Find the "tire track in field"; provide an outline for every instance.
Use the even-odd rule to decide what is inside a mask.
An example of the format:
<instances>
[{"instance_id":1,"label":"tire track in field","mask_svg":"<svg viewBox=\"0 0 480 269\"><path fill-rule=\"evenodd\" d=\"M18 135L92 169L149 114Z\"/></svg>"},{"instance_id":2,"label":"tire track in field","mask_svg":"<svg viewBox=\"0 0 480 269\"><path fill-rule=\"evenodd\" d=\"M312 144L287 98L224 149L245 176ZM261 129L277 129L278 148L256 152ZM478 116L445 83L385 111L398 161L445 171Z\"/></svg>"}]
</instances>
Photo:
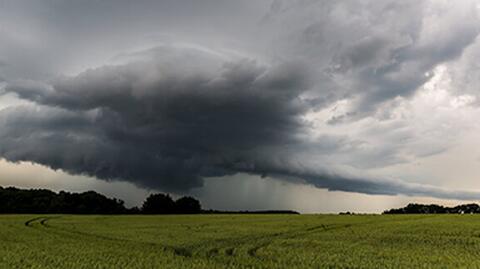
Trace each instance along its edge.
<instances>
[{"instance_id":1,"label":"tire track in field","mask_svg":"<svg viewBox=\"0 0 480 269\"><path fill-rule=\"evenodd\" d=\"M44 217L38 217L31 219L26 221L24 224L26 227L32 227L32 224L38 220L44 219Z\"/></svg>"},{"instance_id":2,"label":"tire track in field","mask_svg":"<svg viewBox=\"0 0 480 269\"><path fill-rule=\"evenodd\" d=\"M252 258L260 259L258 251L272 244L275 240L290 239L305 236L312 233L327 232L333 230L343 229L368 225L374 223L378 224L392 222L402 222L428 218L434 215L428 217L424 216L414 217L416 218L381 220L383 221L374 220L357 223L349 223L340 225L336 224L323 224L312 226L306 228L294 229L276 233L268 234L241 236L210 240L207 240L200 243L182 247L178 247L160 244L152 242L144 242L128 239L118 238L95 234L88 233L80 231L57 227L53 227L47 224L49 220L61 217L36 217L25 222L25 226L33 228L36 223L52 232L60 235L71 234L107 241L126 243L141 244L157 248L172 253L177 256L188 258L197 256L210 258L221 255L224 257L232 257L243 253ZM204 247L213 244L215 247L203 251L195 253L196 249L204 249ZM256 244L247 248L250 242L257 242ZM236 251L242 249L242 245L247 249L243 252Z\"/></svg>"},{"instance_id":3,"label":"tire track in field","mask_svg":"<svg viewBox=\"0 0 480 269\"><path fill-rule=\"evenodd\" d=\"M258 258L257 251L269 245L276 240L281 239L287 239L304 236L318 230L327 231L340 228L348 227L352 224L341 225L337 227L332 227L332 225L327 225L323 224L306 228L287 230L289 231L280 232L269 234L254 235L233 237L205 241L200 244L197 244L188 246L189 249L197 249L202 248L206 245L215 245L215 247L207 249L199 254L208 257L218 256L220 254L231 257L235 254L239 254L244 253L248 256ZM235 251L243 246L247 246L252 242L260 242L248 248L243 252Z\"/></svg>"},{"instance_id":4,"label":"tire track in field","mask_svg":"<svg viewBox=\"0 0 480 269\"><path fill-rule=\"evenodd\" d=\"M27 227L33 228L35 223L37 223L44 227L48 227L49 226L45 223L51 219L61 218L59 217L61 216L56 216L54 217L37 217L26 221L24 224Z\"/></svg>"},{"instance_id":5,"label":"tire track in field","mask_svg":"<svg viewBox=\"0 0 480 269\"><path fill-rule=\"evenodd\" d=\"M376 220L371 220L363 222L358 223L336 224L322 224L300 229L291 230L279 233L275 233L270 235L241 237L236 239L226 240L224 241L231 241L232 244L238 246L238 241L244 241L240 244L244 245L252 241L258 241L263 242L250 248L246 250L247 255L254 258L260 258L257 253L260 250L272 244L274 241L284 239L290 239L305 236L314 233L320 233L327 232L333 230L345 229L354 227L354 228L367 225L394 222L402 221L400 222L436 217L433 215L431 216L421 216L400 220L396 219L384 220L380 221ZM231 247L231 249L235 249L235 247Z\"/></svg>"},{"instance_id":6,"label":"tire track in field","mask_svg":"<svg viewBox=\"0 0 480 269\"><path fill-rule=\"evenodd\" d=\"M250 242L254 241L262 242L246 249L245 253L249 256L255 258L259 258L257 252L261 249L266 247L271 244L275 241L281 239L290 239L305 236L312 233L324 232L337 229L348 228L352 226L352 224L338 225L327 225L323 224L319 225L313 226L312 227L290 230L283 232L264 235L246 236L241 237L224 239L216 240L204 244L219 243L227 242L227 246L223 246L222 248L214 248L207 251L207 256L212 256L210 254L214 253L218 254L220 249L225 249L225 254L232 257L236 248L231 245L238 246L246 245ZM363 224L362 222L357 225Z\"/></svg>"},{"instance_id":7,"label":"tire track in field","mask_svg":"<svg viewBox=\"0 0 480 269\"><path fill-rule=\"evenodd\" d=\"M305 228L266 235L243 236L239 237L222 239L218 239L211 241L202 242L201 244L193 245L186 247L176 247L150 242L143 242L126 239L88 233L64 228L54 227L48 225L48 221L56 218L60 218L60 216L54 217L36 217L25 222L24 225L30 228L35 228L35 223L52 233L56 233L57 235L74 234L85 237L89 237L106 241L126 243L142 244L159 248L164 251L168 251L178 256L187 257L193 257L193 250L206 245L215 244L220 244L220 246L206 250L205 254L200 254L200 256L212 257L221 254L228 257L233 257L237 249L243 245L248 245L249 242L256 241L263 241L264 243L254 246L246 250L246 254L251 257L258 258L257 251L269 245L274 241L278 239L285 239L303 236L313 231L321 229L326 231L334 228L324 224L307 228ZM225 242L227 245L222 246ZM224 249L223 253L220 252Z\"/></svg>"},{"instance_id":8,"label":"tire track in field","mask_svg":"<svg viewBox=\"0 0 480 269\"><path fill-rule=\"evenodd\" d=\"M53 227L47 224L48 221L52 219L61 218L60 216L55 217L38 217L28 220L24 223L25 227L34 228L34 224L38 223L42 227L48 229L50 233L54 233L58 235L64 235L65 233L74 234L85 237L90 237L107 241L111 241L125 243L130 243L147 245L153 247L159 248L163 251L167 251L172 253L178 256L187 257L185 258L192 257L192 253L186 248L169 246L151 242L143 242L126 239L105 236L101 235L97 235L63 228Z\"/></svg>"},{"instance_id":9,"label":"tire track in field","mask_svg":"<svg viewBox=\"0 0 480 269\"><path fill-rule=\"evenodd\" d=\"M259 258L257 252L261 249L266 247L272 244L275 240L284 239L290 239L304 236L309 234L321 232L326 232L331 230L335 230L339 229L348 228L352 226L352 224L338 225L330 225L320 224L322 225L311 226L313 227L304 228L292 231L289 231L268 237L265 243L255 246L247 250L248 255L254 258Z\"/></svg>"}]
</instances>

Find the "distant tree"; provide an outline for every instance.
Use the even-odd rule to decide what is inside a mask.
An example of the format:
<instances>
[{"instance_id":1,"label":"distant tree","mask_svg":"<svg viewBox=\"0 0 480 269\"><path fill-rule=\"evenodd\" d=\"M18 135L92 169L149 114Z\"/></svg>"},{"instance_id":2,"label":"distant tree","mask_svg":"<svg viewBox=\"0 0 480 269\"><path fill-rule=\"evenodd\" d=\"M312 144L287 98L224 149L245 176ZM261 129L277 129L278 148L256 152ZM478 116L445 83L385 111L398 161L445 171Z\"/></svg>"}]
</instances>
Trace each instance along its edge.
<instances>
[{"instance_id":1,"label":"distant tree","mask_svg":"<svg viewBox=\"0 0 480 269\"><path fill-rule=\"evenodd\" d=\"M466 204L462 205L456 206L452 208L449 208L449 213L465 214L480 213L480 206L477 204Z\"/></svg>"},{"instance_id":2,"label":"distant tree","mask_svg":"<svg viewBox=\"0 0 480 269\"><path fill-rule=\"evenodd\" d=\"M148 197L147 198L143 204L142 208L142 212L146 214L174 214L175 212L175 203L171 197L167 194L157 193L159 194L153 194Z\"/></svg>"},{"instance_id":3,"label":"distant tree","mask_svg":"<svg viewBox=\"0 0 480 269\"><path fill-rule=\"evenodd\" d=\"M183 214L196 214L201 213L201 205L199 201L192 197L183 197L177 200L176 199L175 205L176 209L176 213Z\"/></svg>"},{"instance_id":4,"label":"distant tree","mask_svg":"<svg viewBox=\"0 0 480 269\"><path fill-rule=\"evenodd\" d=\"M0 188L0 213L39 213L37 214L54 213L83 214L120 214L126 212L123 201L115 199L111 199L92 191L81 193L70 193L62 191L58 194L49 190L36 189L30 190L25 190L14 188Z\"/></svg>"},{"instance_id":5,"label":"distant tree","mask_svg":"<svg viewBox=\"0 0 480 269\"><path fill-rule=\"evenodd\" d=\"M464 214L468 213L471 214L476 213L480 213L480 206L476 204L468 204L460 205L453 207L446 207L438 205L432 204L428 205L420 204L416 204L410 203L406 207L395 209L391 209L384 212L384 214L442 214L446 213L455 214Z\"/></svg>"}]
</instances>

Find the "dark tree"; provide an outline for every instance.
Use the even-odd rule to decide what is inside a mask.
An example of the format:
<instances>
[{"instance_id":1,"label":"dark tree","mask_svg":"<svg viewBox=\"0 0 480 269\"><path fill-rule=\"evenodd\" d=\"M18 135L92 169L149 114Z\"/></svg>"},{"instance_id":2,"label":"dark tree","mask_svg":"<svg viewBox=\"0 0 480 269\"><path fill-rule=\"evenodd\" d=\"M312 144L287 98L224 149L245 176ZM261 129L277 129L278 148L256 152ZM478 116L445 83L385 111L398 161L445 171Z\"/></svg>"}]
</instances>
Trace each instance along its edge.
<instances>
[{"instance_id":1,"label":"dark tree","mask_svg":"<svg viewBox=\"0 0 480 269\"><path fill-rule=\"evenodd\" d=\"M171 197L167 194L167 195L159 193L160 194L153 194L148 197L143 204L142 208L142 212L146 214L174 214L175 212L175 203Z\"/></svg>"},{"instance_id":2,"label":"dark tree","mask_svg":"<svg viewBox=\"0 0 480 269\"><path fill-rule=\"evenodd\" d=\"M201 213L201 205L199 201L192 197L182 197L175 202L176 208L177 213L182 214L196 214Z\"/></svg>"},{"instance_id":3,"label":"dark tree","mask_svg":"<svg viewBox=\"0 0 480 269\"><path fill-rule=\"evenodd\" d=\"M108 198L102 195L92 191L81 193L70 193L62 191L58 194L49 190L25 190L14 188L4 188L0 187L0 213L27 213L32 214L36 213L40 214L49 213L87 214L120 214L126 212L123 201L115 199Z\"/></svg>"},{"instance_id":4,"label":"dark tree","mask_svg":"<svg viewBox=\"0 0 480 269\"><path fill-rule=\"evenodd\" d=\"M468 204L460 205L453 207L446 207L438 205L432 204L428 205L420 204L416 204L410 203L406 207L395 209L391 209L384 212L384 214L443 214L447 213L454 214L467 214L480 213L480 206L476 204Z\"/></svg>"}]
</instances>

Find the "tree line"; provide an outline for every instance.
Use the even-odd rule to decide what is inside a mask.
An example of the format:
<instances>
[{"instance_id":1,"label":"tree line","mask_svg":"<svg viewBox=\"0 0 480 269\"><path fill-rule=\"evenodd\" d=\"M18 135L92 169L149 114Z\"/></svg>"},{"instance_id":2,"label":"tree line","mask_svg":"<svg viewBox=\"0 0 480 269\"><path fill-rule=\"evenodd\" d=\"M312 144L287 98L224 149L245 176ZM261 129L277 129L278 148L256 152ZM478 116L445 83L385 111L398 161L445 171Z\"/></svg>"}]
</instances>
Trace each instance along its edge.
<instances>
[{"instance_id":1,"label":"tree line","mask_svg":"<svg viewBox=\"0 0 480 269\"><path fill-rule=\"evenodd\" d=\"M126 208L123 201L115 198L109 198L101 194L91 191L80 193L73 193L62 191L57 193L50 190L40 189L32 189L28 190L11 187L6 188L0 187L0 213L7 214L194 214L202 212L201 204L198 200L192 197L182 197L174 201L170 195L158 193L150 195L144 202L141 208Z\"/></svg>"},{"instance_id":2,"label":"tree line","mask_svg":"<svg viewBox=\"0 0 480 269\"><path fill-rule=\"evenodd\" d=\"M395 209L391 209L383 212L383 214L449 214L473 214L480 213L480 206L477 204L466 204L460 205L453 207L445 207L440 205L432 204L427 205L421 204L410 203L406 207Z\"/></svg>"}]
</instances>

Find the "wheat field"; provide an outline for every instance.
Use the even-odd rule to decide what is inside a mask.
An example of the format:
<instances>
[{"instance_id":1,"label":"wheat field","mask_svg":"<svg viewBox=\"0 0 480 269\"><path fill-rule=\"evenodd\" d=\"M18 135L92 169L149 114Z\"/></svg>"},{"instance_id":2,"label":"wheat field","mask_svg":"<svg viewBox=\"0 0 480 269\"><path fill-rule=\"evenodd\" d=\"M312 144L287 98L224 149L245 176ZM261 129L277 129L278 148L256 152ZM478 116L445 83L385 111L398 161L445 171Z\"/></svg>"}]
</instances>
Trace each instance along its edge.
<instances>
[{"instance_id":1,"label":"wheat field","mask_svg":"<svg viewBox=\"0 0 480 269\"><path fill-rule=\"evenodd\" d=\"M480 217L475 215L260 215L212 215L124 216L31 215L0 215L0 268L7 268L301 268L480 268Z\"/></svg>"}]
</instances>

